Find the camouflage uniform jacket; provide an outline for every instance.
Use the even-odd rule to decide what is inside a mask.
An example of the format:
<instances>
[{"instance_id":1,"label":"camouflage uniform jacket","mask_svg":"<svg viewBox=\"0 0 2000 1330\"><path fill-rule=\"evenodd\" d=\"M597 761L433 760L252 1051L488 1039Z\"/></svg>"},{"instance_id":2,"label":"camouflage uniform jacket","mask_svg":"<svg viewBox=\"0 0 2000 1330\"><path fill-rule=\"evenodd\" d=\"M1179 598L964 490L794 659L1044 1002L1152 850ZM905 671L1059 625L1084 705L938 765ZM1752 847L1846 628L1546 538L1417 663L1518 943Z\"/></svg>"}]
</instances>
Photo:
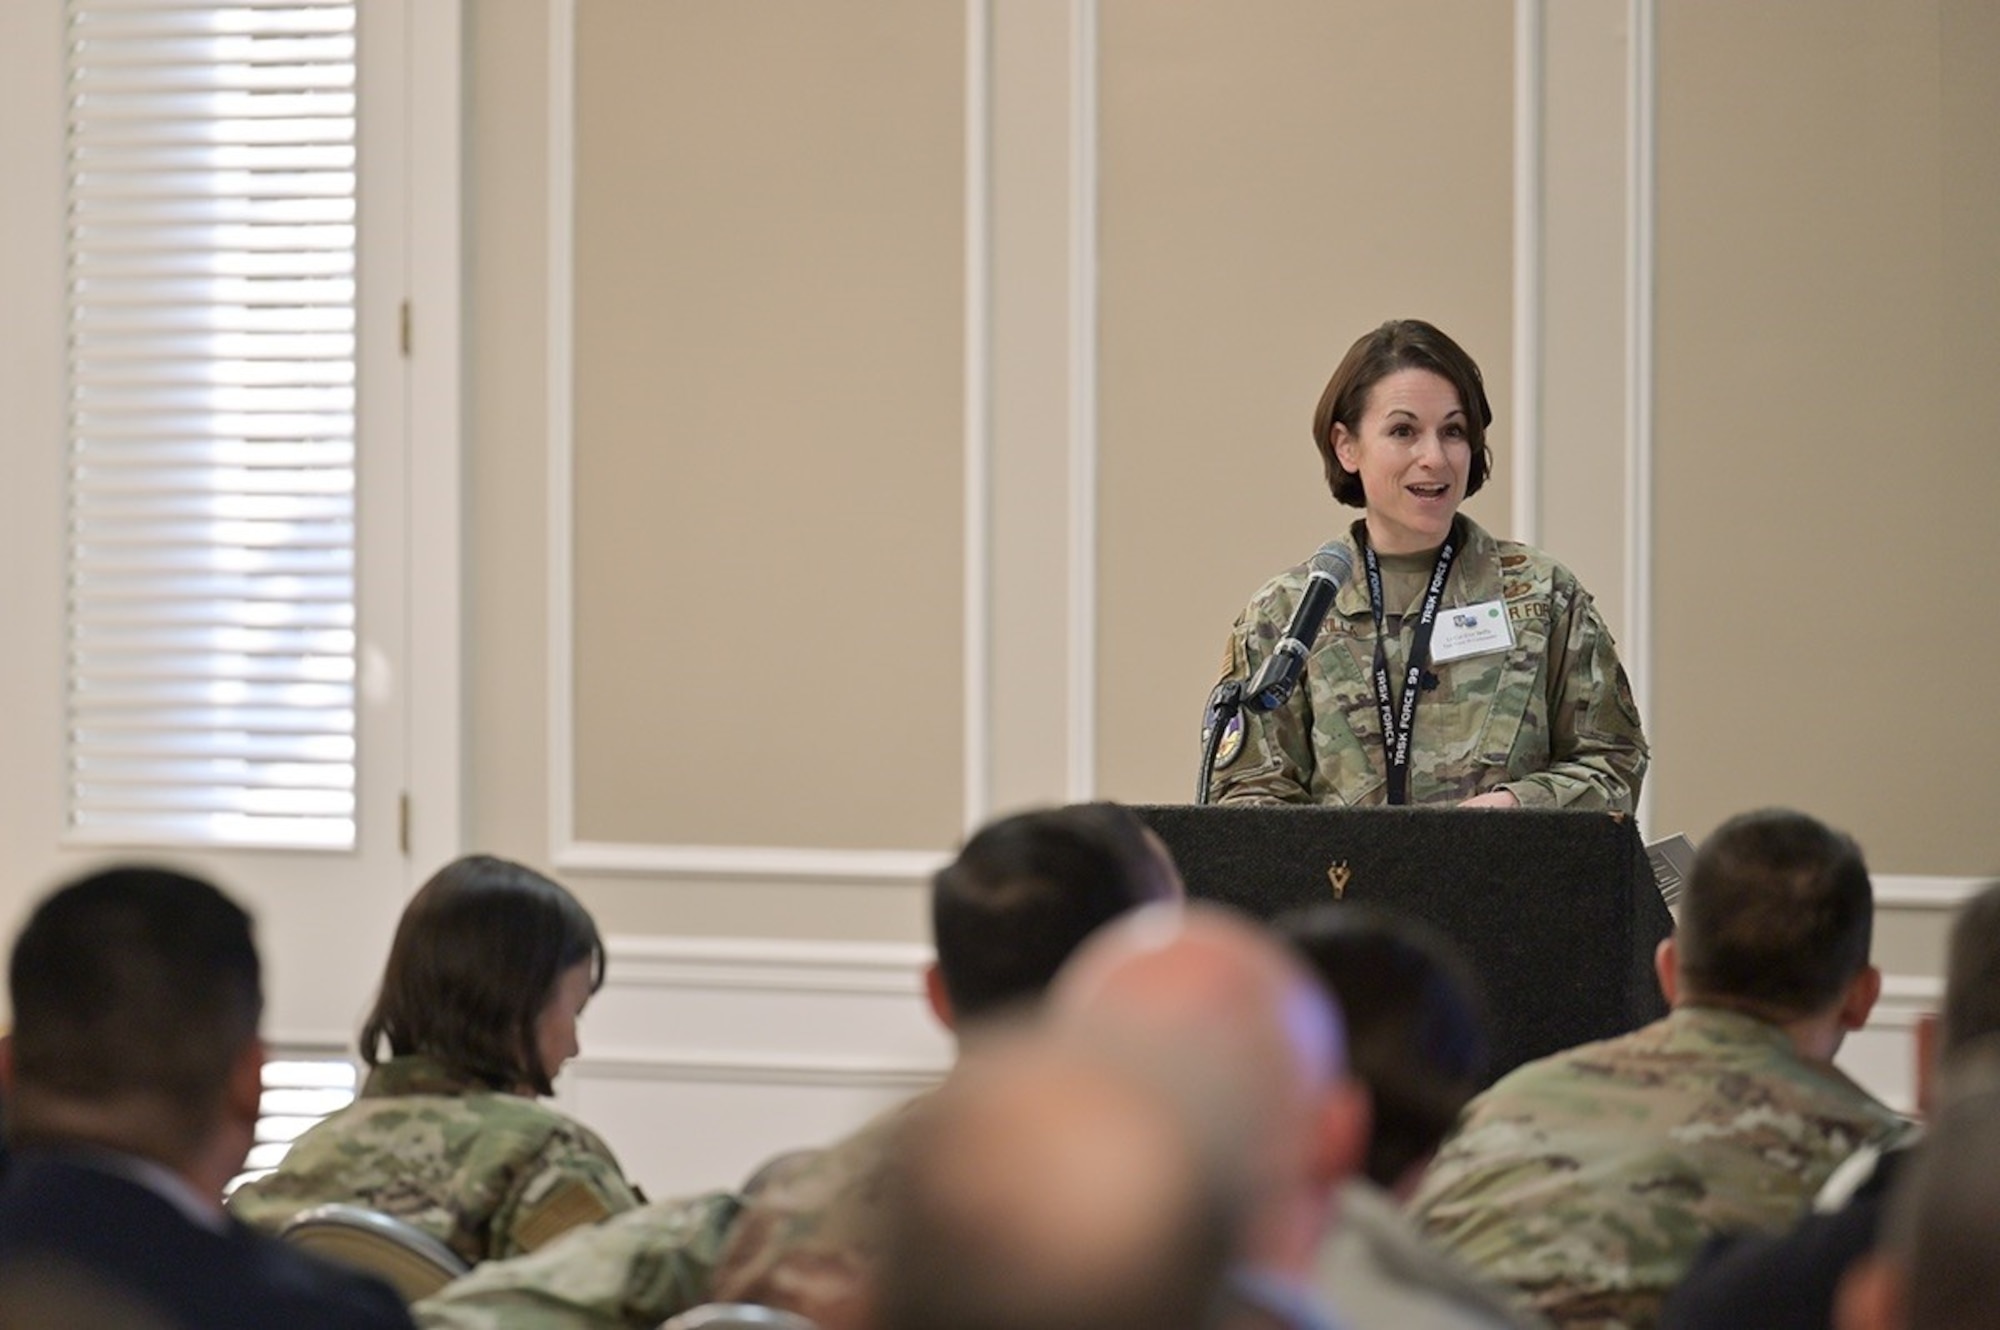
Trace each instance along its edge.
<instances>
[{"instance_id":1,"label":"camouflage uniform jacket","mask_svg":"<svg viewBox=\"0 0 2000 1330\"><path fill-rule=\"evenodd\" d=\"M532 1251L567 1229L629 1209L641 1201L603 1140L576 1122L527 1096L496 1091L456 1075L431 1058L412 1056L393 1059L370 1072L359 1098L300 1136L274 1172L241 1186L228 1201L232 1212L251 1224L273 1231L304 1209L330 1201L356 1204L393 1215L443 1240L470 1263Z\"/></svg>"},{"instance_id":2,"label":"camouflage uniform jacket","mask_svg":"<svg viewBox=\"0 0 2000 1330\"><path fill-rule=\"evenodd\" d=\"M724 1192L653 1203L572 1234L527 1257L483 1266L415 1307L416 1320L428 1330L650 1330L669 1317L707 1301L751 1301L794 1311L824 1325L853 1323L862 1279L872 1261L870 1235L879 1221L880 1173L892 1139L912 1104L903 1104L879 1116L836 1146L788 1161L747 1197Z\"/></svg>"},{"instance_id":3,"label":"camouflage uniform jacket","mask_svg":"<svg viewBox=\"0 0 2000 1330\"><path fill-rule=\"evenodd\" d=\"M1422 693L1415 714L1409 784L1411 804L1453 803L1496 788L1511 791L1524 807L1632 810L1649 759L1640 719L1612 638L1587 592L1567 569L1531 546L1495 539L1466 517L1466 542L1451 571L1440 612L1503 599L1514 642L1510 648L1430 666L1438 684ZM1356 550L1353 575L1341 586L1288 703L1271 713L1244 712L1241 750L1216 765L1211 794L1216 802L1281 802L1366 805L1386 802L1386 761L1373 679L1376 636L1363 561ZM1237 619L1223 664L1227 677L1248 681L1281 639L1307 579L1303 563L1266 584ZM1405 661L1417 614L1389 605L1387 632L1404 629L1392 656ZM1403 670L1393 667L1399 702Z\"/></svg>"},{"instance_id":4,"label":"camouflage uniform jacket","mask_svg":"<svg viewBox=\"0 0 2000 1330\"><path fill-rule=\"evenodd\" d=\"M1423 1237L1392 1194L1362 1177L1343 1183L1338 1192L1338 1218L1319 1248L1314 1275L1314 1285L1358 1327L1393 1327L1397 1330L1548 1330L1543 1318L1514 1304L1507 1291L1490 1284Z\"/></svg>"},{"instance_id":5,"label":"camouflage uniform jacket","mask_svg":"<svg viewBox=\"0 0 2000 1330\"><path fill-rule=\"evenodd\" d=\"M1771 1231L1790 1224L1838 1164L1859 1147L1896 1137L1904 1122L1835 1068L1800 1058L1783 1030L1753 1017L1716 1008L1685 1006L1631 1034L1570 1050L1520 1067L1473 1101L1428 1171L1410 1208L1429 1236L1482 1274L1519 1291L1561 1327L1651 1327L1663 1299L1708 1237L1728 1230Z\"/></svg>"}]
</instances>

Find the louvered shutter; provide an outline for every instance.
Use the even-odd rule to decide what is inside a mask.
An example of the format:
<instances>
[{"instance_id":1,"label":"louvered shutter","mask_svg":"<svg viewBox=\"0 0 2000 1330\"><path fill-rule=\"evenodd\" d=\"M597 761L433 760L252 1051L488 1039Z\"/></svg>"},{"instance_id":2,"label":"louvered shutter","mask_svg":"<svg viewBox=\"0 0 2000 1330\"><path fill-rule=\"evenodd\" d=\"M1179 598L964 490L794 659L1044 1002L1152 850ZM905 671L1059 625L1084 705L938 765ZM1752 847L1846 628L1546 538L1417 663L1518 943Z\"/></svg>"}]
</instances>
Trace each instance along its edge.
<instances>
[{"instance_id":1,"label":"louvered shutter","mask_svg":"<svg viewBox=\"0 0 2000 1330\"><path fill-rule=\"evenodd\" d=\"M323 1119L356 1100L359 1080L354 1062L344 1057L279 1056L272 1056L263 1066L259 1116L252 1146L239 1173L227 1184L226 1191L275 1170L298 1138Z\"/></svg>"},{"instance_id":2,"label":"louvered shutter","mask_svg":"<svg viewBox=\"0 0 2000 1330\"><path fill-rule=\"evenodd\" d=\"M69 520L67 709L68 817L72 839L105 843L350 848L355 842L356 701L355 571L356 4L247 0L221 7L160 0L72 0L68 7L67 219Z\"/></svg>"}]
</instances>

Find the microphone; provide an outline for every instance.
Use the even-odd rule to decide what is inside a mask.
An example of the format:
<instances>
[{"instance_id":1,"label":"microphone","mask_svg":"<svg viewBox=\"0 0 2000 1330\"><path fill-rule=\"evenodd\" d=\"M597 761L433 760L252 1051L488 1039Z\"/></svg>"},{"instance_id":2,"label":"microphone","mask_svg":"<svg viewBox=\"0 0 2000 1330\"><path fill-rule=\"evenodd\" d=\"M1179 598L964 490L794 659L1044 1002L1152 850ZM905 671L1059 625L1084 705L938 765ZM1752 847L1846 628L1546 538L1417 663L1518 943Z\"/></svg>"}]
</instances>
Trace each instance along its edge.
<instances>
[{"instance_id":1,"label":"microphone","mask_svg":"<svg viewBox=\"0 0 2000 1330\"><path fill-rule=\"evenodd\" d=\"M1330 540L1309 559L1310 574L1303 594L1282 639L1247 686L1244 704L1257 711L1270 711L1286 703L1304 669L1306 658L1339 589L1353 572L1353 554L1337 540Z\"/></svg>"}]
</instances>

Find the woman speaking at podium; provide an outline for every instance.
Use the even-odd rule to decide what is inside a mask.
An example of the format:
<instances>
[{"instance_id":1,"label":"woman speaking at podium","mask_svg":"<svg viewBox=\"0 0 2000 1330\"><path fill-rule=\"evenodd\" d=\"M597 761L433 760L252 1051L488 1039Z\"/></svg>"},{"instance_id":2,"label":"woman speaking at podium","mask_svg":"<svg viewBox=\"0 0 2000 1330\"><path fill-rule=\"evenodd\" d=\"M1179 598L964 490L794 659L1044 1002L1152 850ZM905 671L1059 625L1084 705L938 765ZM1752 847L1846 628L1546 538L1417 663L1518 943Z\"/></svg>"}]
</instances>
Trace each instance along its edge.
<instances>
[{"instance_id":1,"label":"woman speaking at podium","mask_svg":"<svg viewBox=\"0 0 2000 1330\"><path fill-rule=\"evenodd\" d=\"M1333 373L1314 414L1313 434L1334 499L1364 513L1313 562L1340 583L1294 687L1269 711L1248 704L1222 734L1210 774L1213 801L1632 810L1649 758L1641 721L1611 636L1575 575L1536 548L1496 539L1458 510L1482 486L1492 466L1485 435L1492 414L1477 364L1450 337L1426 322L1388 322L1357 341ZM1267 582L1237 619L1228 646L1224 679L1253 680L1287 638L1311 570L1303 564Z\"/></svg>"}]
</instances>

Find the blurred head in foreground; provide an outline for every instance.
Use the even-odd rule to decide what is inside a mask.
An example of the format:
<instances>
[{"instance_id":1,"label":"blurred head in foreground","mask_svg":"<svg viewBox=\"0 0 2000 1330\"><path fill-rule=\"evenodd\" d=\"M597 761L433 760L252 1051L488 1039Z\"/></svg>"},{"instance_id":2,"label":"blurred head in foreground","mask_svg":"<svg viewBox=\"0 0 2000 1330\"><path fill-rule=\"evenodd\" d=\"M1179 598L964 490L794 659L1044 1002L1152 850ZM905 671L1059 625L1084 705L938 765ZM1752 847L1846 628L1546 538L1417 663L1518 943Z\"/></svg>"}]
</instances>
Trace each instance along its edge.
<instances>
[{"instance_id":1,"label":"blurred head in foreground","mask_svg":"<svg viewBox=\"0 0 2000 1330\"><path fill-rule=\"evenodd\" d=\"M1105 928L1084 946L1059 978L1051 998L1050 1018L1060 1026L1156 1056L1165 1064L1196 1069L1236 1097L1247 1128L1249 1205L1243 1260L1248 1267L1295 1276L1306 1271L1333 1215L1333 1190L1358 1170L1367 1144L1367 1096L1348 1078L1341 1016L1333 997L1275 934L1234 911L1196 901L1179 911L1145 910Z\"/></svg>"},{"instance_id":2,"label":"blurred head in foreground","mask_svg":"<svg viewBox=\"0 0 2000 1330\"><path fill-rule=\"evenodd\" d=\"M908 1122L888 1178L879 1270L873 1300L876 1330L1196 1330L1211 1324L1224 1279L1239 1246L1242 1126L1227 1104L1173 1068L1090 1039L1012 1028L990 1033L969 1049L945 1084Z\"/></svg>"}]
</instances>

